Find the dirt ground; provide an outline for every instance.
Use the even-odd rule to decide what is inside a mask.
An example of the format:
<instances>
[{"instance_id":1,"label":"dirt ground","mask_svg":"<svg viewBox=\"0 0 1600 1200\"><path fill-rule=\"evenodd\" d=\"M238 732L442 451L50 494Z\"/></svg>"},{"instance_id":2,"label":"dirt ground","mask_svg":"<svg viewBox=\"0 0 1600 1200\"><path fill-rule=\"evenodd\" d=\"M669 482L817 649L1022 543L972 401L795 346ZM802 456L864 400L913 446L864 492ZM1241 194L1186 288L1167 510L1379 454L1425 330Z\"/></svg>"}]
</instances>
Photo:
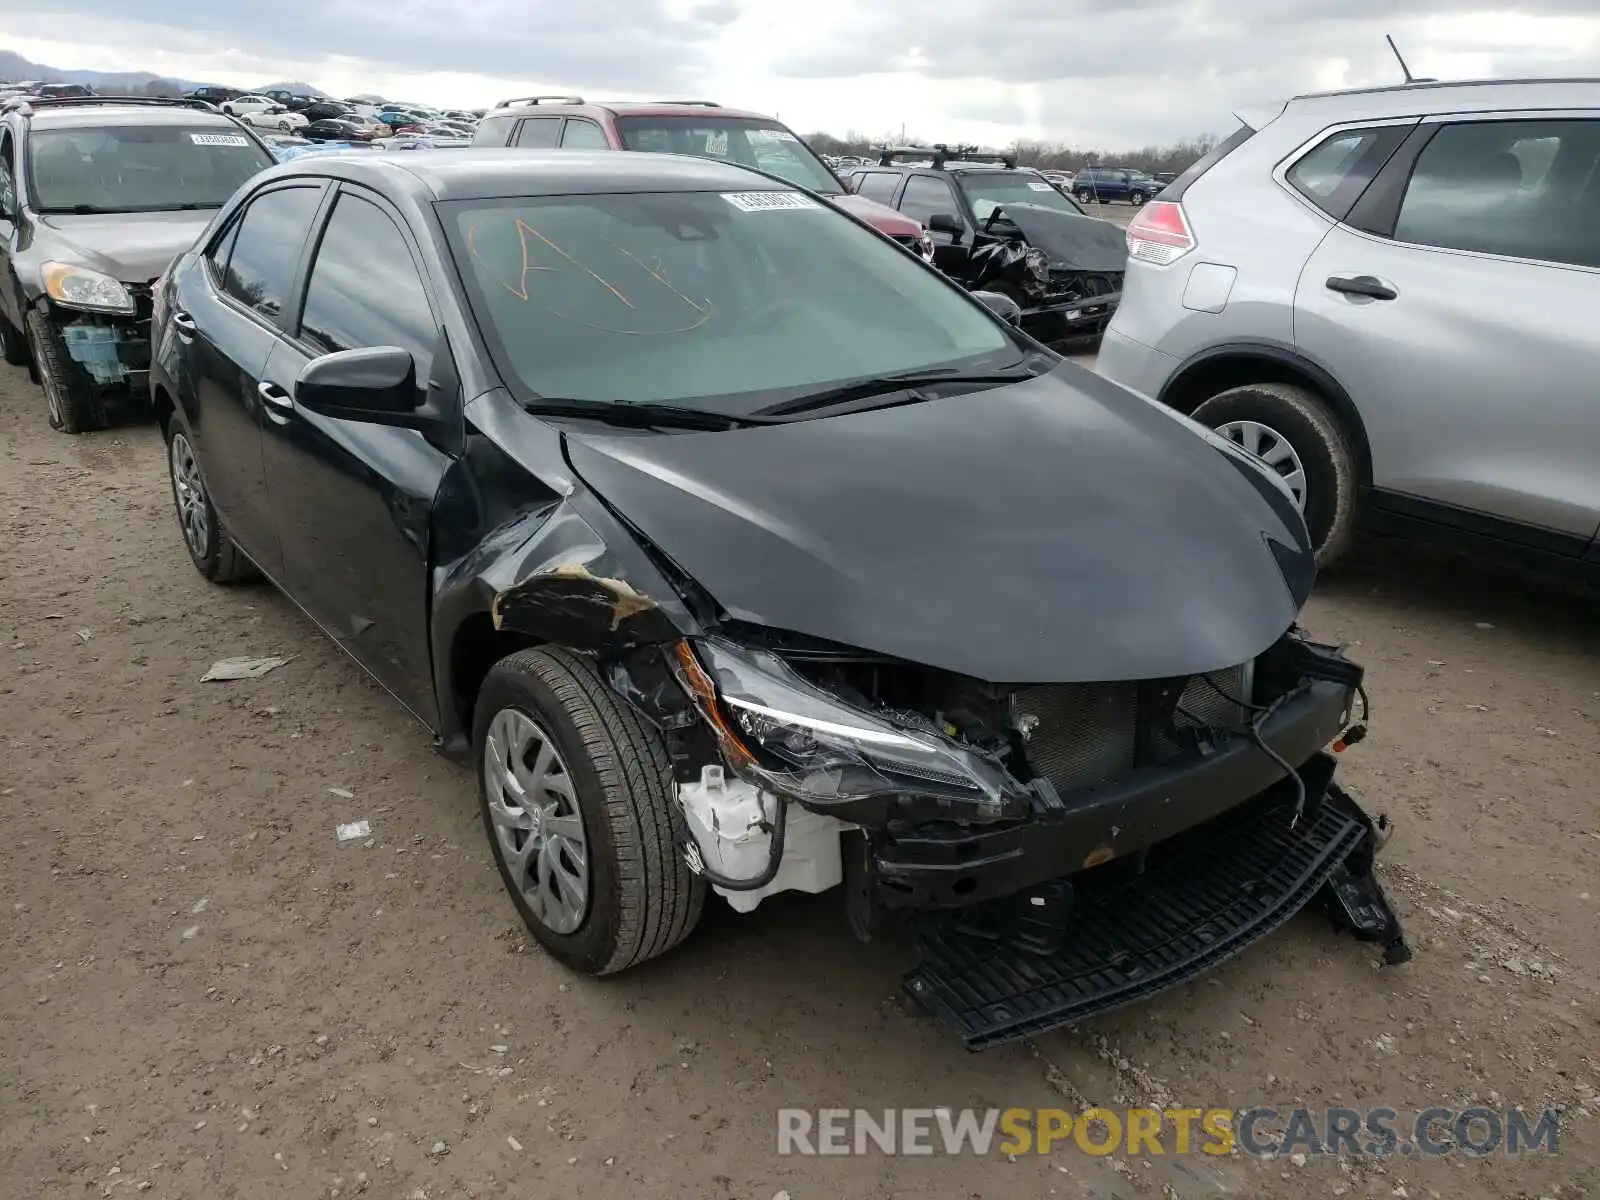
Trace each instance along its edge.
<instances>
[{"instance_id":1,"label":"dirt ground","mask_svg":"<svg viewBox=\"0 0 1600 1200\"><path fill-rule=\"evenodd\" d=\"M173 520L157 432L142 420L81 439L49 432L40 395L21 372L0 367L0 906L0 1198L533 1197L551 1195L819 1200L834 1197L1600 1197L1600 969L1596 963L1600 844L1600 629L1591 597L1395 544L1369 546L1321 587L1306 616L1315 634L1350 641L1369 669L1373 735L1346 755L1345 780L1397 823L1383 875L1418 953L1408 967L1378 969L1372 952L1306 914L1211 975L1117 1016L976 1056L901 1000L907 947L855 945L836 896L778 898L743 919L716 905L690 942L663 960L603 983L575 979L529 944L490 864L469 775L432 754L426 735L280 596L263 586L219 590L192 571ZM1047 1156L802 1158L775 1154L776 1109L792 1106L1064 1106L1109 1105L1563 1108L1557 1156L1289 1160L1091 1157L1069 1147ZM292 655L289 665L253 682L200 683L213 660L244 653ZM336 823L370 819L371 840L339 843Z\"/></svg>"}]
</instances>

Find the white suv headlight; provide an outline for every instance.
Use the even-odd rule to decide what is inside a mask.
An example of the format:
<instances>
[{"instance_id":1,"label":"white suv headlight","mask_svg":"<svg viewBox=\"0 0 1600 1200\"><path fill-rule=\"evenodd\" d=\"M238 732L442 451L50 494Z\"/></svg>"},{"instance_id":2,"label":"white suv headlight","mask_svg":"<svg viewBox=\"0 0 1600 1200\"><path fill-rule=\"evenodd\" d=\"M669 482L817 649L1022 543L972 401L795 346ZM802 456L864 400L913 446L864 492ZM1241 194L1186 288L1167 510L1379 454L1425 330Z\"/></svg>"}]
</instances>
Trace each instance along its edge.
<instances>
[{"instance_id":1,"label":"white suv headlight","mask_svg":"<svg viewBox=\"0 0 1600 1200\"><path fill-rule=\"evenodd\" d=\"M65 307L81 310L128 314L136 312L133 297L122 283L103 273L71 264L52 261L44 264L40 271L45 292L53 301Z\"/></svg>"}]
</instances>

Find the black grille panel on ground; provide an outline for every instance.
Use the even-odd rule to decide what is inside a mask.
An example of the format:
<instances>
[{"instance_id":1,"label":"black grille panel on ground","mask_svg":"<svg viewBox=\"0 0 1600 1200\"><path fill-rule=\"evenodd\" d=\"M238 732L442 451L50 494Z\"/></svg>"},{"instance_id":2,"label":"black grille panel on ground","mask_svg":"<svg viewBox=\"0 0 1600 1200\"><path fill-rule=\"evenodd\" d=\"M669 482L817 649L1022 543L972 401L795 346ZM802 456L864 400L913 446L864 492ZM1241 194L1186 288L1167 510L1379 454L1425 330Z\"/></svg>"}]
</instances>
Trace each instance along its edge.
<instances>
[{"instance_id":1,"label":"black grille panel on ground","mask_svg":"<svg viewBox=\"0 0 1600 1200\"><path fill-rule=\"evenodd\" d=\"M919 938L924 961L904 978L907 994L956 1030L974 1051L1013 1041L1132 1004L1204 972L1285 923L1315 895L1369 834L1367 825L1353 802L1334 787L1300 832L1289 829L1291 804L1241 806L1167 844L1171 852L1146 872L1100 891L1083 890L1068 917L1067 942L1055 953L1041 954L956 932L947 924L933 926Z\"/></svg>"},{"instance_id":2,"label":"black grille panel on ground","mask_svg":"<svg viewBox=\"0 0 1600 1200\"><path fill-rule=\"evenodd\" d=\"M1136 766L1138 735L1138 685L1133 683L1046 685L1023 688L1015 693L1015 716L1028 730L1026 754L1033 769L1063 793L1113 782ZM1230 728L1240 726L1246 712L1238 701L1247 699L1248 664L1191 678L1180 697L1178 722Z\"/></svg>"}]
</instances>

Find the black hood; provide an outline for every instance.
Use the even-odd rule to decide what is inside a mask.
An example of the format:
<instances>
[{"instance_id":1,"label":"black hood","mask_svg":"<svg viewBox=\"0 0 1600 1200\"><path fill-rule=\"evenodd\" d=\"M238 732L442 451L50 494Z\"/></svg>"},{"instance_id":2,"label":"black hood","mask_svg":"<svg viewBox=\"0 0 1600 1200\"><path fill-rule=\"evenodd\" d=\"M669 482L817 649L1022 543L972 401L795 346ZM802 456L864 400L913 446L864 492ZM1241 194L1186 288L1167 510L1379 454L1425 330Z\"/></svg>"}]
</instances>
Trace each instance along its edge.
<instances>
[{"instance_id":1,"label":"black hood","mask_svg":"<svg viewBox=\"0 0 1600 1200\"><path fill-rule=\"evenodd\" d=\"M1127 249L1124 231L1111 222L1090 216L1022 203L1006 203L1002 208L1002 218L1009 218L1021 231L1029 243L1046 252L1051 267L1089 272L1121 272L1126 270Z\"/></svg>"},{"instance_id":2,"label":"black hood","mask_svg":"<svg viewBox=\"0 0 1600 1200\"><path fill-rule=\"evenodd\" d=\"M1302 522L1273 486L1252 484L1248 471L1178 418L1075 365L1065 364L1047 376L970 395L786 424L721 432L644 435L568 435L569 461L585 482L711 594L733 617L998 682L1086 682L1181 676L1238 665L1266 649L1293 624L1304 595L1292 595L1269 538L1304 591L1313 573Z\"/></svg>"},{"instance_id":3,"label":"black hood","mask_svg":"<svg viewBox=\"0 0 1600 1200\"><path fill-rule=\"evenodd\" d=\"M143 284L161 274L176 257L189 249L215 216L216 209L93 215L48 215L38 218L33 254L38 260L56 259L101 271L122 282Z\"/></svg>"}]
</instances>

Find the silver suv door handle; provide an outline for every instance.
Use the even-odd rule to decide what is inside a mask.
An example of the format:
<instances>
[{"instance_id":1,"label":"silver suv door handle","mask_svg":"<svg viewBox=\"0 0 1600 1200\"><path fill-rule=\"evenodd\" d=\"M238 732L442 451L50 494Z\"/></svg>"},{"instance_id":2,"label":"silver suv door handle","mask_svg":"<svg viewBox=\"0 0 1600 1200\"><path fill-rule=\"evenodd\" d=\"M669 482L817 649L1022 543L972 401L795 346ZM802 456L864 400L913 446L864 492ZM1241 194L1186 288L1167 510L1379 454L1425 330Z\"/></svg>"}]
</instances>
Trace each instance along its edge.
<instances>
[{"instance_id":1,"label":"silver suv door handle","mask_svg":"<svg viewBox=\"0 0 1600 1200\"><path fill-rule=\"evenodd\" d=\"M286 413L294 411L295 406L292 397L280 387L267 382L258 383L257 392L262 401L271 408Z\"/></svg>"},{"instance_id":2,"label":"silver suv door handle","mask_svg":"<svg viewBox=\"0 0 1600 1200\"><path fill-rule=\"evenodd\" d=\"M1363 275L1352 277L1332 276L1327 279L1325 285L1328 289L1342 294L1365 297L1377 300L1395 300L1399 293L1373 276Z\"/></svg>"}]
</instances>

